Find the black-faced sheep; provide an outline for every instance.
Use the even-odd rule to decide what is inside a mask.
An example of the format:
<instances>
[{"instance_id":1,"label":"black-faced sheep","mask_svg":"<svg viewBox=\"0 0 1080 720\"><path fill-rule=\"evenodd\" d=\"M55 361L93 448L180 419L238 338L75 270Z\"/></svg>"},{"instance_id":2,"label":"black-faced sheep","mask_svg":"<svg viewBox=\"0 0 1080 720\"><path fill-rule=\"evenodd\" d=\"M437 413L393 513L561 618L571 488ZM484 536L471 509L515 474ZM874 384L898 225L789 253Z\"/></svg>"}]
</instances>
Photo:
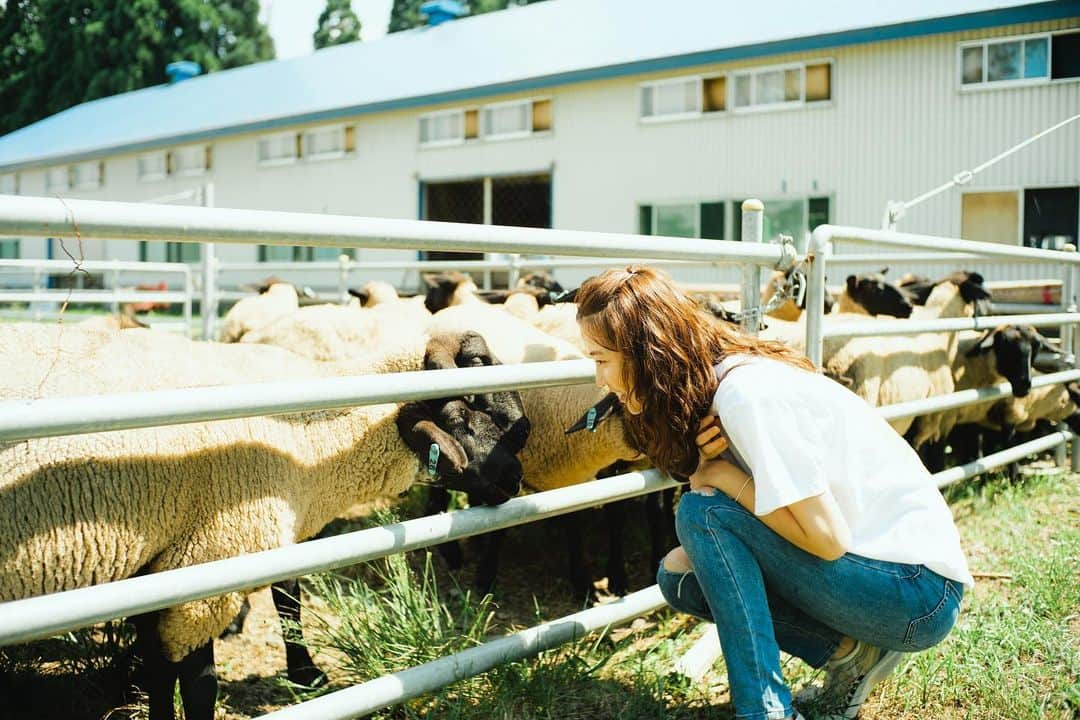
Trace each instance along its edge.
<instances>
[{"instance_id":1,"label":"black-faced sheep","mask_svg":"<svg viewBox=\"0 0 1080 720\"><path fill-rule=\"evenodd\" d=\"M0 600L15 600L273 548L307 539L354 502L404 492L427 467L431 445L438 446L437 480L487 502L501 502L516 493L523 470L516 455L528 435L528 422L514 393L404 404L392 404L21 441L0 445ZM427 344L405 343L391 351L330 368L272 347L202 343L141 330L105 334L31 324L0 326L0 345L11 355L0 388L2 399L66 396L120 387L137 390L203 386L285 377L324 377L333 372L415 369L450 358L472 365L471 355L488 355L478 335L441 336ZM216 696L212 641L238 612L239 592L185 603L138 619L139 644L148 667L151 718L172 720L173 690L178 679L187 720L210 720ZM319 676L305 649L286 633L290 678L307 685ZM295 601L283 611L297 618L300 605Z\"/></svg>"}]
</instances>

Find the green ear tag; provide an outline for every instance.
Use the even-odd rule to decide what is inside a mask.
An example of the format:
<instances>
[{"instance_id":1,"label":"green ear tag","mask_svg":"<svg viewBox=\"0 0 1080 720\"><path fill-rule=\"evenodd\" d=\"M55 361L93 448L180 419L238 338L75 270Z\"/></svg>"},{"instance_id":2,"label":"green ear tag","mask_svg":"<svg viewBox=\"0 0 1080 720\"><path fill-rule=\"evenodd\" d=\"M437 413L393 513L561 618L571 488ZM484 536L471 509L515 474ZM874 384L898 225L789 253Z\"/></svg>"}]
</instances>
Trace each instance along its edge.
<instances>
[{"instance_id":1,"label":"green ear tag","mask_svg":"<svg viewBox=\"0 0 1080 720\"><path fill-rule=\"evenodd\" d=\"M427 469L428 475L434 477L436 473L437 464L440 456L440 446L436 443L432 443L429 448Z\"/></svg>"},{"instance_id":2,"label":"green ear tag","mask_svg":"<svg viewBox=\"0 0 1080 720\"><path fill-rule=\"evenodd\" d=\"M587 411L586 422L586 429L591 432L595 432L596 428L596 419L598 413L596 407L592 407Z\"/></svg>"}]
</instances>

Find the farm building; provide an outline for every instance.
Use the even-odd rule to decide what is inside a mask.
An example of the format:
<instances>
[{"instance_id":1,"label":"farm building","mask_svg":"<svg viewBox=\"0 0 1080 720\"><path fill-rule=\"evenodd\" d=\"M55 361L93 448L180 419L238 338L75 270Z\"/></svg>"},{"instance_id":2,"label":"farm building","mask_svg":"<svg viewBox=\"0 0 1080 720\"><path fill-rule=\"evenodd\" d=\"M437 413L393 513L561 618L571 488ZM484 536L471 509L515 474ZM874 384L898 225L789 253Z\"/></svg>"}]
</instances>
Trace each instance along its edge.
<instances>
[{"instance_id":1,"label":"farm building","mask_svg":"<svg viewBox=\"0 0 1080 720\"><path fill-rule=\"evenodd\" d=\"M730 239L738 239L740 200L759 196L766 204L766 238L785 232L798 240L822 221L878 228L888 201L908 200L1080 111L1080 2L953 0L889 4L836 0L777 12L772 3L752 3L738 13L712 0L671 3L552 0L322 50L309 56L200 75L180 66L171 83L82 104L0 138L0 193L137 202L208 203L228 207ZM899 224L904 231L1054 248L1077 239L1080 174L1080 124L1072 124L914 209ZM119 242L87 243L88 259L199 261L198 246ZM230 246L217 249L222 261L336 260L334 249ZM8 238L0 241L0 258L63 257L53 240ZM415 260L416 251L359 251L355 260ZM990 277L1040 277L1038 266L991 270ZM678 274L685 280L715 279L715 270L685 269ZM327 278L310 275L296 279L316 285Z\"/></svg>"}]
</instances>

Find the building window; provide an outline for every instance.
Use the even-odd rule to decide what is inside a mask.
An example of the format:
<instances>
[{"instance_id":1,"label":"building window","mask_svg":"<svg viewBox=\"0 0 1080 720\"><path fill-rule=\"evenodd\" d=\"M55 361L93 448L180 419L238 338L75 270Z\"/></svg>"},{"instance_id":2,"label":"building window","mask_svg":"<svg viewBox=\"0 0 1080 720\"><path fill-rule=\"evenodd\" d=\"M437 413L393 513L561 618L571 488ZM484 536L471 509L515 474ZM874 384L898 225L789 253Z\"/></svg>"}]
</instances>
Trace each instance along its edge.
<instances>
[{"instance_id":1,"label":"building window","mask_svg":"<svg viewBox=\"0 0 1080 720\"><path fill-rule=\"evenodd\" d=\"M762 68L732 73L733 89L731 104L735 110L762 109L772 109L798 106L831 100L831 85L832 63L821 63L799 64Z\"/></svg>"},{"instance_id":2,"label":"building window","mask_svg":"<svg viewBox=\"0 0 1080 720\"><path fill-rule=\"evenodd\" d=\"M959 49L960 83L965 88L1038 83L1054 80L1080 77L1080 33L1043 34L987 40L960 44Z\"/></svg>"},{"instance_id":3,"label":"building window","mask_svg":"<svg viewBox=\"0 0 1080 720\"><path fill-rule=\"evenodd\" d=\"M485 138L504 138L519 137L530 134L532 130L532 105L530 101L516 102L487 105L483 109L482 133Z\"/></svg>"},{"instance_id":4,"label":"building window","mask_svg":"<svg viewBox=\"0 0 1080 720\"><path fill-rule=\"evenodd\" d=\"M696 115L701 112L701 79L696 77L646 83L640 86L640 115L642 119L660 118L671 119Z\"/></svg>"},{"instance_id":5,"label":"building window","mask_svg":"<svg viewBox=\"0 0 1080 720\"><path fill-rule=\"evenodd\" d=\"M143 182L149 182L162 180L166 178L168 174L168 154L163 151L146 154L139 156L137 160L137 171L138 179Z\"/></svg>"},{"instance_id":6,"label":"building window","mask_svg":"<svg viewBox=\"0 0 1080 720\"><path fill-rule=\"evenodd\" d=\"M726 215L724 202L693 203L658 205L639 205L639 233L643 235L658 235L672 237L683 237L713 239L725 239L725 219Z\"/></svg>"},{"instance_id":7,"label":"building window","mask_svg":"<svg viewBox=\"0 0 1080 720\"><path fill-rule=\"evenodd\" d=\"M99 189L102 186L104 177L104 163L100 161L91 161L72 165L70 174L72 186L76 189L81 190Z\"/></svg>"},{"instance_id":8,"label":"building window","mask_svg":"<svg viewBox=\"0 0 1080 720\"><path fill-rule=\"evenodd\" d=\"M257 151L257 158L258 164L267 166L294 163L299 154L299 135L295 133L280 133L275 135L266 136L258 140Z\"/></svg>"},{"instance_id":9,"label":"building window","mask_svg":"<svg viewBox=\"0 0 1080 720\"><path fill-rule=\"evenodd\" d=\"M338 261L341 255L345 254L354 257L354 249L347 249L305 246L282 246L260 245L258 249L258 262L303 262L320 261L333 262Z\"/></svg>"},{"instance_id":10,"label":"building window","mask_svg":"<svg viewBox=\"0 0 1080 720\"><path fill-rule=\"evenodd\" d=\"M49 192L60 192L69 190L69 170L67 166L49 168L46 174L46 190Z\"/></svg>"},{"instance_id":11,"label":"building window","mask_svg":"<svg viewBox=\"0 0 1080 720\"><path fill-rule=\"evenodd\" d=\"M465 113L462 109L421 116L420 121L420 146L431 146L461 143L465 138Z\"/></svg>"},{"instance_id":12,"label":"building window","mask_svg":"<svg viewBox=\"0 0 1080 720\"><path fill-rule=\"evenodd\" d=\"M179 176L203 175L210 168L210 147L202 145L179 148L172 151L170 164L172 173Z\"/></svg>"},{"instance_id":13,"label":"building window","mask_svg":"<svg viewBox=\"0 0 1080 720\"><path fill-rule=\"evenodd\" d=\"M344 157L349 150L347 146L347 134L354 128L336 127L307 130L303 134L303 157L308 160L317 160L332 159Z\"/></svg>"},{"instance_id":14,"label":"building window","mask_svg":"<svg viewBox=\"0 0 1080 720\"><path fill-rule=\"evenodd\" d=\"M18 175L14 173L0 175L0 194L10 195L14 195L18 194Z\"/></svg>"}]
</instances>

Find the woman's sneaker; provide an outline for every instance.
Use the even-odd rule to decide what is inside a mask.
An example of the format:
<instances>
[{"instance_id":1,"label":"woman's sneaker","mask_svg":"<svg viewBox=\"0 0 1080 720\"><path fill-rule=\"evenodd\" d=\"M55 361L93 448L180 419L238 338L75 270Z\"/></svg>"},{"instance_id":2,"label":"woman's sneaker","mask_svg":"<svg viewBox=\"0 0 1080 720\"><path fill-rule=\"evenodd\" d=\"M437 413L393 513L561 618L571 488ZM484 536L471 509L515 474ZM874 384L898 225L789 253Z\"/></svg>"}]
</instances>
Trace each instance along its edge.
<instances>
[{"instance_id":1,"label":"woman's sneaker","mask_svg":"<svg viewBox=\"0 0 1080 720\"><path fill-rule=\"evenodd\" d=\"M842 658L826 664L826 676L823 688L807 688L795 698L803 704L811 704L818 712L819 717L838 720L842 718L849 720L857 717L860 708L875 685L888 676L902 660L904 653L886 650L856 640L855 648Z\"/></svg>"}]
</instances>

